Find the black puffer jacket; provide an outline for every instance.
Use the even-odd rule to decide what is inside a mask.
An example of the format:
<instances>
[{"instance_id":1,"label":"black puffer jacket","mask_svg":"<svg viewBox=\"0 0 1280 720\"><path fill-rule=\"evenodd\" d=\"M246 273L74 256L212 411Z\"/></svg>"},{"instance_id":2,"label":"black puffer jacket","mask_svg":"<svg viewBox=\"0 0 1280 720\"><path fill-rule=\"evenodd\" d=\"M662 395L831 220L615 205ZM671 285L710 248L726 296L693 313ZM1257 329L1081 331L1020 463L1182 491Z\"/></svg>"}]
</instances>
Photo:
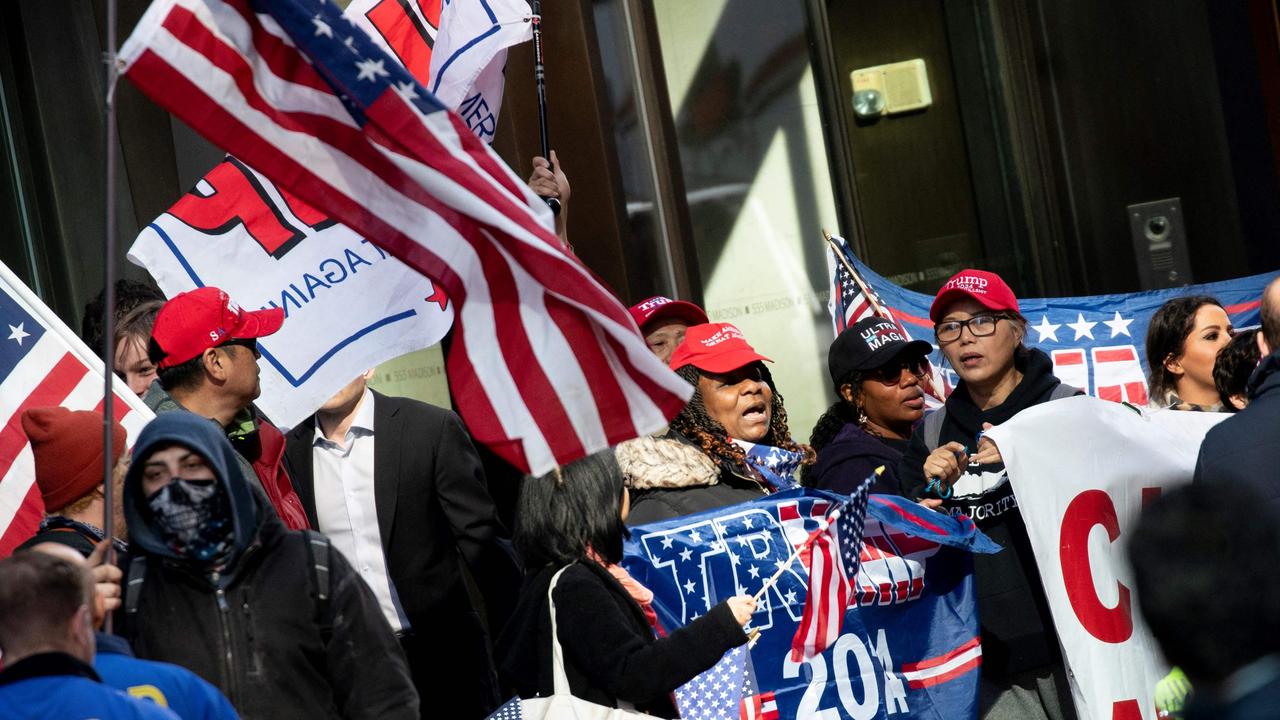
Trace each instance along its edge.
<instances>
[{"instance_id":1,"label":"black puffer jacket","mask_svg":"<svg viewBox=\"0 0 1280 720\"><path fill-rule=\"evenodd\" d=\"M176 443L193 448L206 458L231 498L235 548L232 558L221 571L203 569L175 555L157 532L141 487L143 464L134 461L125 480L124 499L133 556L142 560L126 562L131 578L143 577L142 585L127 592L121 625L139 657L185 666L222 690L245 720L273 720L327 718L418 718L418 700L404 656L371 591L340 554L325 543L329 575L327 607L315 598L316 577L305 533L286 530L276 514L266 510L266 496L254 491L239 471L235 450L212 423L189 413L165 413L148 425L139 437L135 458L145 458L152 449Z\"/></svg>"},{"instance_id":2,"label":"black puffer jacket","mask_svg":"<svg viewBox=\"0 0 1280 720\"><path fill-rule=\"evenodd\" d=\"M632 703L641 711L667 718L678 717L669 693L719 662L724 653L748 640L726 603L715 606L704 616L658 640L639 607L605 568L589 560L567 566L554 591L558 637L563 649L566 676L573 696L613 708L619 700ZM548 588L558 568L549 566L530 577L522 592L521 602L497 645L503 686L521 697L548 696L554 691Z\"/></svg>"},{"instance_id":3,"label":"black puffer jacket","mask_svg":"<svg viewBox=\"0 0 1280 720\"><path fill-rule=\"evenodd\" d=\"M952 497L940 508L950 513L968 515L990 537L1005 549L993 555L973 556L983 649L983 675L1000 679L1019 672L1061 663L1056 635L1023 518L1002 463L968 468L955 483ZM1002 424L1024 409L1048 401L1060 381L1052 372L1052 362L1046 354L1034 349L1014 361L1024 377L1000 406L983 411L975 405L962 381L946 401L946 415L941 429L939 446L955 440L975 453L976 438L984 423ZM898 470L904 496L914 499L923 498L928 480L923 475L923 462L934 448L925 446L924 422L917 427Z\"/></svg>"},{"instance_id":4,"label":"black puffer jacket","mask_svg":"<svg viewBox=\"0 0 1280 720\"><path fill-rule=\"evenodd\" d=\"M805 483L814 487L840 494L851 494L879 467L884 466L884 471L873 483L870 492L884 494L899 494L900 488L897 472L899 463L907 446L907 441L894 439L888 440L871 435L854 423L846 423L830 443L818 450L816 462L809 472Z\"/></svg>"},{"instance_id":5,"label":"black puffer jacket","mask_svg":"<svg viewBox=\"0 0 1280 720\"><path fill-rule=\"evenodd\" d=\"M626 524L634 526L670 519L752 500L767 494L764 485L743 469L736 470L726 464L718 464L708 457L692 441L671 430L665 438L642 438L619 445L617 454L619 463L631 486L631 508Z\"/></svg>"}]
</instances>

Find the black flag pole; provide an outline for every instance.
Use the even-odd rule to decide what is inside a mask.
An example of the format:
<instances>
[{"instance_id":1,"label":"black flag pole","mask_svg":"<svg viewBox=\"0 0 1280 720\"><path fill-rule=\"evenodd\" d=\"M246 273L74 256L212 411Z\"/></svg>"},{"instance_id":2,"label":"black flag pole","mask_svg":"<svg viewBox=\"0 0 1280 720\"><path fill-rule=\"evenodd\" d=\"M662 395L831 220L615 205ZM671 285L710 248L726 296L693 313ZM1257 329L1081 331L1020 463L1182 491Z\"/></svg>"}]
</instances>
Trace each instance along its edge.
<instances>
[{"instance_id":1,"label":"black flag pole","mask_svg":"<svg viewBox=\"0 0 1280 720\"><path fill-rule=\"evenodd\" d=\"M550 163L550 148L547 117L547 108L545 88L545 74L541 27L541 19L540 0L531 0L532 21L532 38L534 49L534 65L541 148L541 155ZM559 214L561 207L559 200L555 198L543 198L555 215Z\"/></svg>"},{"instance_id":2,"label":"black flag pole","mask_svg":"<svg viewBox=\"0 0 1280 720\"><path fill-rule=\"evenodd\" d=\"M104 436L103 489L104 507L103 530L108 546L105 563L115 563L112 541L116 530L113 526L114 491L112 478L114 462L113 442L114 406L113 399L115 308L116 185L116 158L117 128L115 108L115 92L118 79L116 36L117 32L117 0L106 0L106 31L104 61L106 67L105 82L105 191L104 288L102 355L104 367L104 399L103 406ZM112 630L112 619L109 613L105 620L104 630L109 634Z\"/></svg>"}]
</instances>

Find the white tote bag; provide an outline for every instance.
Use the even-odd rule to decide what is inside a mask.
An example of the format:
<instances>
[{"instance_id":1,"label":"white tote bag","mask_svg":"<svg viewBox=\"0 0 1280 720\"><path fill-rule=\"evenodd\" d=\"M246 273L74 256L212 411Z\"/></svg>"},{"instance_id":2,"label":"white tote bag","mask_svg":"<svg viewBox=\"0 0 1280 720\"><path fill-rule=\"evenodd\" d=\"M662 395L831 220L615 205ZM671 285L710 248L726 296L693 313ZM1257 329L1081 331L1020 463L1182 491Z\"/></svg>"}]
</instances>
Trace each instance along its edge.
<instances>
[{"instance_id":1,"label":"white tote bag","mask_svg":"<svg viewBox=\"0 0 1280 720\"><path fill-rule=\"evenodd\" d=\"M563 651L558 639L555 606L552 594L561 575L568 568L562 568L553 577L548 593L551 618L553 661L553 696L521 700L521 713L524 720L623 720L627 718L652 718L649 714L637 712L630 703L619 702L628 708L612 708L590 702L576 697L571 694L568 680L564 670Z\"/></svg>"}]
</instances>

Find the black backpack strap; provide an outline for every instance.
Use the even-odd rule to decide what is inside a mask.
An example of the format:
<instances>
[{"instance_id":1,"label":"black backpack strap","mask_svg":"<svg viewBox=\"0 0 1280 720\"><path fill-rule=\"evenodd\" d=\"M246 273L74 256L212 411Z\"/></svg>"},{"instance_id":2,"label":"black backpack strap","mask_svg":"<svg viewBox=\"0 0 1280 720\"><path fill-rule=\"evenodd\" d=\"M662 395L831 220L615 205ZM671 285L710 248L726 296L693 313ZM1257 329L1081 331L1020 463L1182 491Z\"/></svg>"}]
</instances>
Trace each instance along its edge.
<instances>
[{"instance_id":1,"label":"black backpack strap","mask_svg":"<svg viewBox=\"0 0 1280 720\"><path fill-rule=\"evenodd\" d=\"M311 573L311 590L315 606L315 621L320 629L322 640L327 644L332 634L331 591L332 587L331 570L331 544L326 535L310 530L304 530L305 542Z\"/></svg>"},{"instance_id":2,"label":"black backpack strap","mask_svg":"<svg viewBox=\"0 0 1280 720\"><path fill-rule=\"evenodd\" d=\"M125 594L125 600L124 604L126 615L132 618L137 615L142 590L146 575L146 556L139 555L133 557L130 561L126 577Z\"/></svg>"},{"instance_id":3,"label":"black backpack strap","mask_svg":"<svg viewBox=\"0 0 1280 720\"><path fill-rule=\"evenodd\" d=\"M1079 388L1061 382L1051 390L1050 400L1056 400L1084 394L1084 391Z\"/></svg>"}]
</instances>

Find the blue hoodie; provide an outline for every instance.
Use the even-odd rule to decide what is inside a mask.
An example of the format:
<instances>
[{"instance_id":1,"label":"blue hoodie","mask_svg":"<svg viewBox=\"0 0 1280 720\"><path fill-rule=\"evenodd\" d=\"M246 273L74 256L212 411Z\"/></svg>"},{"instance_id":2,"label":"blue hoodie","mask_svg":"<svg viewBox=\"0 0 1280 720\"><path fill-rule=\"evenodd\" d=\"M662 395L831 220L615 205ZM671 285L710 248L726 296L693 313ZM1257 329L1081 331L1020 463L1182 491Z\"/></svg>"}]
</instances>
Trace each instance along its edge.
<instances>
[{"instance_id":1,"label":"blue hoodie","mask_svg":"<svg viewBox=\"0 0 1280 720\"><path fill-rule=\"evenodd\" d=\"M229 495L233 524L233 550L230 565L250 546L256 535L259 519L259 501L255 501L254 491L242 474L235 450L214 422L191 413L173 412L159 415L142 429L132 452L132 461L124 484L124 509L131 544L148 555L181 560L169 547L155 526L153 515L147 507L147 498L141 487L145 459L157 450L174 445L181 445L199 453L206 458L217 480Z\"/></svg>"}]
</instances>

